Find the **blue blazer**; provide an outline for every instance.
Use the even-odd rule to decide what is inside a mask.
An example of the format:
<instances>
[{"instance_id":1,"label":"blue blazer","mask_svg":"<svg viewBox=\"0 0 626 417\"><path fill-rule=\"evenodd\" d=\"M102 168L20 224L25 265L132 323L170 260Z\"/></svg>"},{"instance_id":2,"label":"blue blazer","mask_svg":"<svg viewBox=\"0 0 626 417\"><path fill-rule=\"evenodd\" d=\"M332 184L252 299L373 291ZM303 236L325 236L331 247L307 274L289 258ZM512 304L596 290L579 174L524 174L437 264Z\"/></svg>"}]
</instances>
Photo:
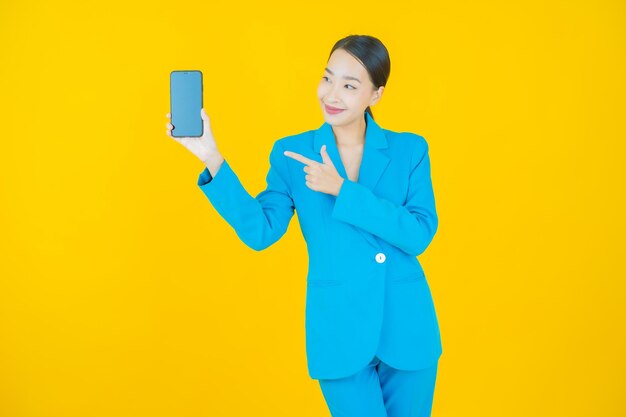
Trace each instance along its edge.
<instances>
[{"instance_id":1,"label":"blue blazer","mask_svg":"<svg viewBox=\"0 0 626 417\"><path fill-rule=\"evenodd\" d=\"M438 223L432 186L427 142L422 136L407 132L396 132L381 128L365 111L366 129L364 149L357 182L349 180L340 157L331 125L325 122L317 129L281 138L274 143L269 157L270 167L266 177L267 187L254 198L247 192L226 159L213 178L205 167L197 183L218 213L230 224L243 243L257 251L267 248L283 236L296 209L309 255L305 311L306 353L309 376L313 379L332 379L348 376L364 368L375 355L394 368L405 370L417 370L434 364L443 352L434 302L424 272L416 257L425 251L437 231ZM345 180L337 196L312 190L305 183L304 164L283 154L286 149L322 163L320 149L324 144L337 171Z\"/></svg>"}]
</instances>

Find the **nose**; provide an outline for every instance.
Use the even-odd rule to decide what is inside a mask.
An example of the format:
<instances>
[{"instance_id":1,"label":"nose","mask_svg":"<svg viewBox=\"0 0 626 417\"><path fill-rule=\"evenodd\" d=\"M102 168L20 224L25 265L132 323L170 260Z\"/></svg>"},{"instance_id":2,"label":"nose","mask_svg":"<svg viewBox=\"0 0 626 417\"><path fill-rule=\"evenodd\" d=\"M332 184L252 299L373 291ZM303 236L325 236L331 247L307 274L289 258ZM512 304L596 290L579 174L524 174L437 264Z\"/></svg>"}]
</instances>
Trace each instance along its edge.
<instances>
[{"instance_id":1,"label":"nose","mask_svg":"<svg viewBox=\"0 0 626 417\"><path fill-rule=\"evenodd\" d=\"M339 103L339 101L337 98L338 95L336 89L340 88L338 83L337 83L332 86L331 87L329 91L326 95L327 100L327 103L332 104L330 105Z\"/></svg>"},{"instance_id":2,"label":"nose","mask_svg":"<svg viewBox=\"0 0 626 417\"><path fill-rule=\"evenodd\" d=\"M331 93L326 96L326 103L333 106L338 104L339 102L339 101L336 97L336 95L331 92Z\"/></svg>"}]
</instances>

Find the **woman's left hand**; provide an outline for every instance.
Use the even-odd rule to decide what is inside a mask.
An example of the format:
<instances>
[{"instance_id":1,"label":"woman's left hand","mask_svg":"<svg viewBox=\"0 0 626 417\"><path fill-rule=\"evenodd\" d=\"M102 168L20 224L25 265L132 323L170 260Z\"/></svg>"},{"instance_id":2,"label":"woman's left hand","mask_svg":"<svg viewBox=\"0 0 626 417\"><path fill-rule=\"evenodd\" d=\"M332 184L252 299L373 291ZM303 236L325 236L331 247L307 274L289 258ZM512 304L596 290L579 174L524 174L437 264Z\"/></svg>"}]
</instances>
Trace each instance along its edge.
<instances>
[{"instance_id":1,"label":"woman's left hand","mask_svg":"<svg viewBox=\"0 0 626 417\"><path fill-rule=\"evenodd\" d=\"M321 147L321 153L323 164L305 157L297 153L286 150L283 154L287 156L306 164L303 171L307 173L306 177L306 185L313 190L322 192L336 196L338 195L344 180L339 174L331 160L326 150L326 144Z\"/></svg>"}]
</instances>

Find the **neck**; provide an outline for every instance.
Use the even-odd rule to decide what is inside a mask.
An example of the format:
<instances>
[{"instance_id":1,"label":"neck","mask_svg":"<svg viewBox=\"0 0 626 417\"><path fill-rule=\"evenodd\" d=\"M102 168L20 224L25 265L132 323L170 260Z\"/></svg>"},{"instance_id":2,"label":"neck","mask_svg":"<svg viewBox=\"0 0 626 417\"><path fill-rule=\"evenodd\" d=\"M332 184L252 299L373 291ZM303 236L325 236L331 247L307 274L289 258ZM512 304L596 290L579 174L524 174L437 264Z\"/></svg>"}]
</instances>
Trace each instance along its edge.
<instances>
[{"instance_id":1,"label":"neck","mask_svg":"<svg viewBox=\"0 0 626 417\"><path fill-rule=\"evenodd\" d=\"M348 125L342 126L332 126L333 133L334 133L337 145L338 146L350 147L363 145L365 141L365 134L367 125L365 117L364 115Z\"/></svg>"}]
</instances>

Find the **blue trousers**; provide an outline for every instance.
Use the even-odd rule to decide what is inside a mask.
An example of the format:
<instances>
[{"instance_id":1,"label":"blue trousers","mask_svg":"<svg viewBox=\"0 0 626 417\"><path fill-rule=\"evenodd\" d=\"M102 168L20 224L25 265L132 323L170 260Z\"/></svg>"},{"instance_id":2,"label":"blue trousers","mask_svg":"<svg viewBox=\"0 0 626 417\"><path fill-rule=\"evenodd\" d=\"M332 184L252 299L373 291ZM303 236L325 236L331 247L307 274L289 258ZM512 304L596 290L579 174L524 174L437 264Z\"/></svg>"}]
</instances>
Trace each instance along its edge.
<instances>
[{"instance_id":1,"label":"blue trousers","mask_svg":"<svg viewBox=\"0 0 626 417\"><path fill-rule=\"evenodd\" d=\"M438 363L429 368L413 371L400 370L393 368L382 361L375 355L373 360L363 369L355 374L345 378L335 379L318 379L319 383L332 417L429 417L431 413Z\"/></svg>"}]
</instances>

